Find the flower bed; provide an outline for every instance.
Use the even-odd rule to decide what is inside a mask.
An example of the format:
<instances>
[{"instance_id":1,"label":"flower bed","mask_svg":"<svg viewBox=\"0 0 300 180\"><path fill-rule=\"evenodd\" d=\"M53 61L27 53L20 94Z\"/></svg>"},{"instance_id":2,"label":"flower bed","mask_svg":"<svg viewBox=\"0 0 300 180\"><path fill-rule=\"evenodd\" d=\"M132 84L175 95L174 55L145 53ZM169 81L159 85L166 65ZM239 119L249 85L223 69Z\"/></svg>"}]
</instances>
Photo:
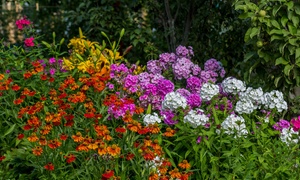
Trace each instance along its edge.
<instances>
[{"instance_id":1,"label":"flower bed","mask_svg":"<svg viewBox=\"0 0 300 180\"><path fill-rule=\"evenodd\" d=\"M29 179L147 179L151 180L160 179L264 179L274 179L299 178L299 154L298 147L300 123L300 117L289 121L280 119L288 108L282 93L276 90L265 92L260 88L247 87L244 82L233 77L225 77L225 71L220 62L214 59L210 59L203 63L203 67L193 62L193 52L192 47L179 46L174 53L162 53L157 60L150 60L145 67L134 64L125 63L126 59L118 53L118 43L109 42L110 48L106 47L106 43L101 44L87 40L80 31L79 38L72 39L69 45L71 49L68 56L58 51L63 39L56 46L54 33L54 43L41 42L46 46L46 50L37 45L39 38L31 36L34 30L30 25L30 21L24 19L16 24L30 39L25 39L24 47L19 47L19 51L26 49L20 61L6 64L9 71L0 75L1 110L3 119L0 126L2 130L0 156L1 176L7 179L20 178ZM7 59L12 58L11 50L3 51ZM51 58L40 58L41 53L46 51ZM125 34L122 30L120 38Z\"/></svg>"}]
</instances>

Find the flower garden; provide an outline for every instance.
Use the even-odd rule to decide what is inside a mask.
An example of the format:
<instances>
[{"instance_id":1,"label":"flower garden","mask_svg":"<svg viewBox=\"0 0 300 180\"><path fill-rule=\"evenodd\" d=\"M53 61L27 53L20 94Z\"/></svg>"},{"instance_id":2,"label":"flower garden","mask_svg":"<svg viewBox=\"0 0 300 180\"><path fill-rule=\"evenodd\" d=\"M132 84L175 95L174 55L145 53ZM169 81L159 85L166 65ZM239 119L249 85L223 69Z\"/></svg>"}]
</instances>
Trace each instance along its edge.
<instances>
[{"instance_id":1,"label":"flower garden","mask_svg":"<svg viewBox=\"0 0 300 180\"><path fill-rule=\"evenodd\" d=\"M120 39L112 43L108 37L103 43L93 42L87 39L79 28L79 36L69 40L69 53L59 52L64 40L57 41L53 32L53 43L44 42L37 34L29 19L23 18L16 22L17 28L24 33L25 38L23 46L9 48L2 44L1 51L2 64L0 78L1 119L0 124L0 176L4 179L91 179L113 180L140 179L156 180L223 179L300 179L299 161L299 140L300 116L289 119L283 119L284 113L289 108L282 92L275 90L264 92L261 87L251 87L241 80L227 75L221 62L213 58L207 60L202 64L197 64L193 61L194 53L192 47L178 46L175 52L163 52L158 59L148 61L146 65L132 64L126 60L126 54L131 52L129 47L122 55L119 51L119 44L125 30L120 31ZM42 57L43 52L49 56Z\"/></svg>"}]
</instances>

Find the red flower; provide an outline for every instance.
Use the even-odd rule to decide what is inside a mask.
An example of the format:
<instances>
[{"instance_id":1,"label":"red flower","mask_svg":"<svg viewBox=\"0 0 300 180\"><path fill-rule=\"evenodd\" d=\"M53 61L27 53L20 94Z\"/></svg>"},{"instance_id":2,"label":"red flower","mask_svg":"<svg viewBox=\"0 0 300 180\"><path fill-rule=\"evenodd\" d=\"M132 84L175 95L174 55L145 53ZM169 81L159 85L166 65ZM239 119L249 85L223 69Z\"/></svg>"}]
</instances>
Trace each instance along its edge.
<instances>
[{"instance_id":1,"label":"red flower","mask_svg":"<svg viewBox=\"0 0 300 180\"><path fill-rule=\"evenodd\" d=\"M119 128L118 126L115 130L116 132L121 133L125 133L126 132L126 128L125 128L121 126Z\"/></svg>"},{"instance_id":2,"label":"red flower","mask_svg":"<svg viewBox=\"0 0 300 180\"><path fill-rule=\"evenodd\" d=\"M54 169L54 165L51 163L49 163L44 166L44 167L46 170L53 171Z\"/></svg>"},{"instance_id":3,"label":"red flower","mask_svg":"<svg viewBox=\"0 0 300 180\"><path fill-rule=\"evenodd\" d=\"M17 85L17 84L13 84L15 85L11 85L13 86L11 87L13 91L16 91L20 90L20 86Z\"/></svg>"},{"instance_id":4,"label":"red flower","mask_svg":"<svg viewBox=\"0 0 300 180\"><path fill-rule=\"evenodd\" d=\"M0 156L0 162L4 160L6 157L4 156Z\"/></svg>"},{"instance_id":5,"label":"red flower","mask_svg":"<svg viewBox=\"0 0 300 180\"><path fill-rule=\"evenodd\" d=\"M16 105L18 105L22 103L23 101L23 99L17 98L19 99L16 99L12 102Z\"/></svg>"},{"instance_id":6,"label":"red flower","mask_svg":"<svg viewBox=\"0 0 300 180\"><path fill-rule=\"evenodd\" d=\"M67 155L69 156L64 156L64 158L65 158L67 163L69 164L75 161L76 159L76 157L72 154Z\"/></svg>"},{"instance_id":7,"label":"red flower","mask_svg":"<svg viewBox=\"0 0 300 180\"><path fill-rule=\"evenodd\" d=\"M27 79L31 77L32 75L32 73L28 71L26 73L25 72L23 76L25 80L26 79Z\"/></svg>"},{"instance_id":8,"label":"red flower","mask_svg":"<svg viewBox=\"0 0 300 180\"><path fill-rule=\"evenodd\" d=\"M18 139L20 140L24 138L24 134L20 134L17 136L17 140Z\"/></svg>"},{"instance_id":9,"label":"red flower","mask_svg":"<svg viewBox=\"0 0 300 180\"><path fill-rule=\"evenodd\" d=\"M65 134L61 134L60 137L61 140L65 140L69 137Z\"/></svg>"},{"instance_id":10,"label":"red flower","mask_svg":"<svg viewBox=\"0 0 300 180\"><path fill-rule=\"evenodd\" d=\"M107 180L110 179L113 175L114 177L114 171L112 170L105 170L107 171L103 174L102 175L102 180Z\"/></svg>"},{"instance_id":11,"label":"red flower","mask_svg":"<svg viewBox=\"0 0 300 180\"><path fill-rule=\"evenodd\" d=\"M94 113L90 112L91 113L86 113L83 115L87 118L92 118L96 115Z\"/></svg>"},{"instance_id":12,"label":"red flower","mask_svg":"<svg viewBox=\"0 0 300 180\"><path fill-rule=\"evenodd\" d=\"M44 81L47 80L47 75L43 74L41 76L40 74L40 79Z\"/></svg>"},{"instance_id":13,"label":"red flower","mask_svg":"<svg viewBox=\"0 0 300 180\"><path fill-rule=\"evenodd\" d=\"M33 127L27 124L24 126L23 125L23 129L26 131L27 130L29 130Z\"/></svg>"}]
</instances>

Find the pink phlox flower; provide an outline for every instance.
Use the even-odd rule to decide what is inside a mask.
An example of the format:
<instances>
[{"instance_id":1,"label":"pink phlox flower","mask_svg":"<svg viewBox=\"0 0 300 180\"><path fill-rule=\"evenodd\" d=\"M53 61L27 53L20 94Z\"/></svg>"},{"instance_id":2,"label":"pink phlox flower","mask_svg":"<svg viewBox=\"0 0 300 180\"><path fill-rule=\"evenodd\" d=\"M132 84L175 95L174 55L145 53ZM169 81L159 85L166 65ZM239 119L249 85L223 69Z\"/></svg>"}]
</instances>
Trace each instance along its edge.
<instances>
[{"instance_id":1,"label":"pink phlox flower","mask_svg":"<svg viewBox=\"0 0 300 180\"><path fill-rule=\"evenodd\" d=\"M25 44L25 46L29 47L33 47L34 45L34 37L29 37L31 38L26 38L24 42Z\"/></svg>"}]
</instances>

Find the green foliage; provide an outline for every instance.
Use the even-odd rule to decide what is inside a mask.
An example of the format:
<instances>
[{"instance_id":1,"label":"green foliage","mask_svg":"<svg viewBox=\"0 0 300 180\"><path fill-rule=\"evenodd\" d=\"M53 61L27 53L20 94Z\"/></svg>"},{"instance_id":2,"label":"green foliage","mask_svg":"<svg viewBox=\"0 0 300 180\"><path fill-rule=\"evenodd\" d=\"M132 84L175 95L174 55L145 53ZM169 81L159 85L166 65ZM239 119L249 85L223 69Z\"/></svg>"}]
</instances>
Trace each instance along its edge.
<instances>
[{"instance_id":1,"label":"green foliage","mask_svg":"<svg viewBox=\"0 0 300 180\"><path fill-rule=\"evenodd\" d=\"M251 26L245 34L244 39L248 46L249 46L253 49L245 55L244 63L249 67L244 74L248 81L253 81L253 73L262 79L259 84L265 83L265 89L273 88L277 88L283 91L288 99L290 93L294 93L292 88L300 86L300 75L299 71L300 63L300 49L298 41L300 40L299 25L300 5L298 2L283 0L285 1L269 1L263 0L256 3L246 0L238 0L235 4L235 9L243 12L239 17L243 19L251 20Z\"/></svg>"}]
</instances>

